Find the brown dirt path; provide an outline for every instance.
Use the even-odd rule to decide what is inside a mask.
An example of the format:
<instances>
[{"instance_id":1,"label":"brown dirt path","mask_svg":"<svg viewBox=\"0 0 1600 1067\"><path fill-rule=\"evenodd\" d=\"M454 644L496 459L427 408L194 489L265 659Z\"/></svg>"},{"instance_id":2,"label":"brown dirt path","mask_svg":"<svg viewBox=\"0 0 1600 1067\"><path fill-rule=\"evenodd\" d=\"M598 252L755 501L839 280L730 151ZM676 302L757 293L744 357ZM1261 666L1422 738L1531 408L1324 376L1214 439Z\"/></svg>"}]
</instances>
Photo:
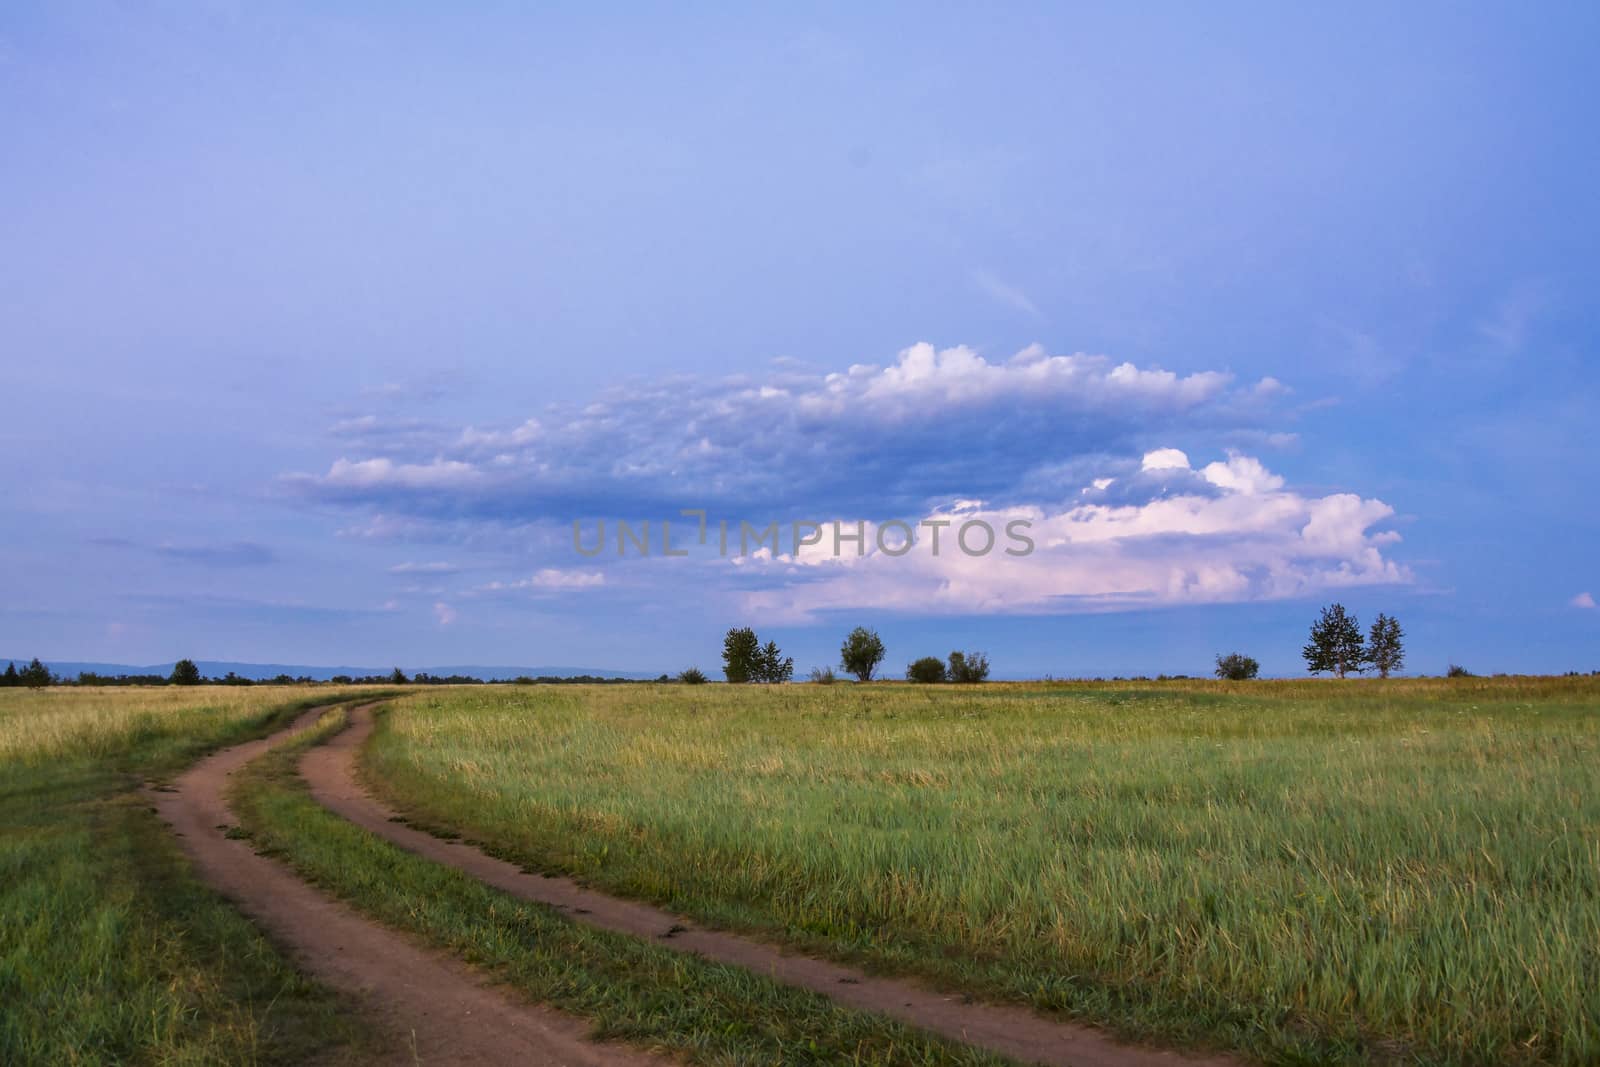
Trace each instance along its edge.
<instances>
[{"instance_id":1,"label":"brown dirt path","mask_svg":"<svg viewBox=\"0 0 1600 1067\"><path fill-rule=\"evenodd\" d=\"M458 962L419 947L406 938L368 920L298 879L287 867L254 853L247 842L226 838L222 828L236 823L223 799L228 776L278 742L313 726L326 708L303 713L291 727L268 738L235 746L203 760L173 781L174 789L149 793L160 816L170 825L202 879L225 895L291 954L298 967L337 989L355 995L382 1040L378 1062L399 1064L568 1065L572 1067L643 1066L672 1062L627 1048L588 1041L585 1022L523 1001Z\"/></svg>"},{"instance_id":2,"label":"brown dirt path","mask_svg":"<svg viewBox=\"0 0 1600 1067\"><path fill-rule=\"evenodd\" d=\"M1043 1017L1024 1008L972 1002L905 981L873 976L851 967L788 952L767 943L723 931L700 928L687 919L646 904L614 897L582 886L569 879L528 872L462 841L446 841L397 821L398 814L371 796L357 780L357 756L375 726L370 707L353 710L348 728L303 755L300 768L316 801L349 821L418 855L456 868L517 897L554 906L575 920L598 927L657 940L661 945L739 966L787 984L818 992L845 1006L889 1016L936 1034L992 1050L1021 1061L1070 1067L1239 1067L1241 1060L1221 1055L1194 1056L1122 1043L1092 1027Z\"/></svg>"}]
</instances>

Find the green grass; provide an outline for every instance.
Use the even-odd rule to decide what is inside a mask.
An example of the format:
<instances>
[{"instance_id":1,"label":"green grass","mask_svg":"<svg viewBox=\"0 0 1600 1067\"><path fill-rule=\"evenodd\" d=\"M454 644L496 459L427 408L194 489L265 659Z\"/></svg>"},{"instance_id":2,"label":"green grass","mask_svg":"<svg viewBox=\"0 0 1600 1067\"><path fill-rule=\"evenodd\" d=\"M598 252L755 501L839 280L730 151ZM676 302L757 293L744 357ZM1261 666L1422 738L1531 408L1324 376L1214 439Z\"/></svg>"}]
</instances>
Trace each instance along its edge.
<instances>
[{"instance_id":1,"label":"green grass","mask_svg":"<svg viewBox=\"0 0 1600 1067\"><path fill-rule=\"evenodd\" d=\"M465 689L414 695L385 717L365 763L372 784L418 821L461 831L509 857L728 926L757 930L815 950L1178 1043L1213 1042L1276 1062L1595 1063L1600 1053L1600 680L1588 679L1215 683L735 688L650 686L573 689Z\"/></svg>"},{"instance_id":2,"label":"green grass","mask_svg":"<svg viewBox=\"0 0 1600 1067\"><path fill-rule=\"evenodd\" d=\"M309 689L0 690L0 1062L9 1065L291 1063L359 1035L331 994L298 976L246 920L194 880L170 835L137 791L142 779L167 777L209 750L265 733L311 700Z\"/></svg>"},{"instance_id":3,"label":"green grass","mask_svg":"<svg viewBox=\"0 0 1600 1067\"><path fill-rule=\"evenodd\" d=\"M298 754L319 735L312 734L275 749L235 776L230 802L256 848L290 863L302 876L385 924L414 934L496 975L531 998L593 1020L595 1036L671 1051L696 1064L814 1064L999 1065L1003 1060L925 1036L896 1023L836 1006L821 996L789 988L737 968L714 964L631 937L599 931L572 922L548 907L521 901L449 868L410 854L330 814L312 801L294 770ZM343 712L334 712L322 724L321 734L338 725Z\"/></svg>"}]
</instances>

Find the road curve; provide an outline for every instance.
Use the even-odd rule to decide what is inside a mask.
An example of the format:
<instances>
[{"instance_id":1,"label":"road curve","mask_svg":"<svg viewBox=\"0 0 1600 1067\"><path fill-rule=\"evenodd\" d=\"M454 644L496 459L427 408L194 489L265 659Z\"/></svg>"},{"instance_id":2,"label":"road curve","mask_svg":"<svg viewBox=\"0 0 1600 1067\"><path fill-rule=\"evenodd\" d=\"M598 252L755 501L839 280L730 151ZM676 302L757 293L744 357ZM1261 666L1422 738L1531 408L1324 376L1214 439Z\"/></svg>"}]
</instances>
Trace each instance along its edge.
<instances>
[{"instance_id":1,"label":"road curve","mask_svg":"<svg viewBox=\"0 0 1600 1067\"><path fill-rule=\"evenodd\" d=\"M585 1022L523 1001L457 961L425 949L314 889L278 862L255 854L247 841L226 838L223 829L235 823L223 797L229 775L280 742L314 726L326 707L304 712L287 730L221 751L198 763L175 780L173 788L149 793L160 817L169 824L200 877L223 894L289 953L297 967L335 988L354 995L371 1017L380 1038L379 1062L400 1064L569 1065L573 1067L641 1067L673 1062L631 1049L587 1040Z\"/></svg>"},{"instance_id":2,"label":"road curve","mask_svg":"<svg viewBox=\"0 0 1600 1067\"><path fill-rule=\"evenodd\" d=\"M318 803L351 822L415 854L455 868L516 897L557 907L577 922L646 938L673 949L740 966L783 983L823 994L841 1005L889 1016L935 1034L992 1050L1023 1062L1070 1067L1240 1067L1242 1060L1218 1054L1195 1056L1123 1043L1092 1027L1040 1016L1024 1008L971 1002L906 981L880 977L842 965L784 951L768 943L727 932L699 927L685 917L586 888L569 879L531 873L462 841L447 841L394 820L400 815L368 794L357 778L358 754L375 726L370 706L353 709L345 729L303 755L299 768Z\"/></svg>"}]
</instances>

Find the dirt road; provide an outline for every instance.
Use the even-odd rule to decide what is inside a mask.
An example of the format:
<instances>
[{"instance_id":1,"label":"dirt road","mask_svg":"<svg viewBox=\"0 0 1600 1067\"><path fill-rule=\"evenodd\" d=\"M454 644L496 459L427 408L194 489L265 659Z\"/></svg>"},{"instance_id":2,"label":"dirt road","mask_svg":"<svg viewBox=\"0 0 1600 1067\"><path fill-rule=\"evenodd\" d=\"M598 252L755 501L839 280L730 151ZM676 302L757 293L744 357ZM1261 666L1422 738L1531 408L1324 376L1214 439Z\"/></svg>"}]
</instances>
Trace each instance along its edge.
<instances>
[{"instance_id":1,"label":"dirt road","mask_svg":"<svg viewBox=\"0 0 1600 1067\"><path fill-rule=\"evenodd\" d=\"M301 771L317 801L340 816L418 855L457 868L490 885L521 898L555 906L578 922L652 939L668 947L740 966L790 985L819 992L844 1005L892 1017L933 1033L990 1049L1021 1061L1074 1067L1238 1067L1240 1060L1217 1055L1198 1057L1125 1044L1094 1028L1046 1018L1023 1008L975 1003L904 981L872 976L856 969L784 951L765 942L696 926L684 917L582 887L569 879L532 874L461 841L446 841L396 821L397 813L372 797L358 782L355 768L359 752L374 727L370 708L354 709L348 727L326 743L311 749L302 757Z\"/></svg>"},{"instance_id":2,"label":"dirt road","mask_svg":"<svg viewBox=\"0 0 1600 1067\"><path fill-rule=\"evenodd\" d=\"M491 986L471 969L368 920L299 880L283 865L255 854L247 842L226 838L223 828L235 823L222 798L229 774L264 753L270 746L314 725L324 709L313 709L275 736L224 750L199 763L174 781L175 790L150 793L160 816L172 827L200 876L223 893L285 949L302 970L357 997L383 1039L379 1062L402 1064L566 1065L585 1067L664 1064L672 1061L619 1046L587 1041L585 1022L526 1002L510 992Z\"/></svg>"}]
</instances>

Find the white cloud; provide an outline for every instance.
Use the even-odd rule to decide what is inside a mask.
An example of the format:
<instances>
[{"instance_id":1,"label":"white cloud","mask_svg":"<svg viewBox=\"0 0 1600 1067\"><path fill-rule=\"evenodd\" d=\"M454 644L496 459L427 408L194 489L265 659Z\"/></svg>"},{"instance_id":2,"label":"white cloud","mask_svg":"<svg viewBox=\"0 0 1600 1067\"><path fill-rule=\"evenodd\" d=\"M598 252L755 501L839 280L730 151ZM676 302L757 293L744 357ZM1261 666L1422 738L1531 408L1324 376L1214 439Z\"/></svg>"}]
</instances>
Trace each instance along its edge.
<instances>
[{"instance_id":1,"label":"white cloud","mask_svg":"<svg viewBox=\"0 0 1600 1067\"><path fill-rule=\"evenodd\" d=\"M432 606L437 624L442 627L449 626L456 622L459 616L456 610L446 602L438 601Z\"/></svg>"},{"instance_id":2,"label":"white cloud","mask_svg":"<svg viewBox=\"0 0 1600 1067\"><path fill-rule=\"evenodd\" d=\"M1190 469L1190 461L1185 452L1175 448L1160 448L1144 454L1141 464L1141 469L1147 471L1169 469Z\"/></svg>"},{"instance_id":3,"label":"white cloud","mask_svg":"<svg viewBox=\"0 0 1600 1067\"><path fill-rule=\"evenodd\" d=\"M762 564L785 581L782 586L747 594L746 607L798 620L833 609L874 608L923 613L1048 613L1149 605L1275 599L1358 585L1409 583L1413 578L1408 568L1384 557L1380 546L1399 539L1394 532L1371 529L1394 513L1389 504L1348 494L1308 497L1282 489L1283 481L1250 457L1236 456L1212 466L1226 471L1215 495L1185 493L1131 505L1077 504L1057 508L1034 506L967 511L943 531L940 556L932 556L926 530L917 549L897 557L876 550L874 529L869 525L866 555L834 558L830 538L796 558L787 555ZM959 551L955 537L962 522L984 521L998 534L995 550L973 557ZM1003 549L1023 546L1005 537L1008 522L1027 519L1035 549L1030 555L1008 556ZM987 540L980 530L970 540L974 548Z\"/></svg>"},{"instance_id":4,"label":"white cloud","mask_svg":"<svg viewBox=\"0 0 1600 1067\"><path fill-rule=\"evenodd\" d=\"M452 574L458 572L459 567L452 563L441 561L432 562L406 562L389 567L389 573L397 575L426 574Z\"/></svg>"},{"instance_id":5,"label":"white cloud","mask_svg":"<svg viewBox=\"0 0 1600 1067\"><path fill-rule=\"evenodd\" d=\"M478 587L474 592L491 593L524 590L558 592L597 588L606 585L604 572L556 568L542 568L528 578L508 582L494 581Z\"/></svg>"},{"instance_id":6,"label":"white cloud","mask_svg":"<svg viewBox=\"0 0 1600 1067\"><path fill-rule=\"evenodd\" d=\"M1571 606L1582 609L1595 609L1597 605L1595 598L1590 592L1580 592L1569 601Z\"/></svg>"}]
</instances>

